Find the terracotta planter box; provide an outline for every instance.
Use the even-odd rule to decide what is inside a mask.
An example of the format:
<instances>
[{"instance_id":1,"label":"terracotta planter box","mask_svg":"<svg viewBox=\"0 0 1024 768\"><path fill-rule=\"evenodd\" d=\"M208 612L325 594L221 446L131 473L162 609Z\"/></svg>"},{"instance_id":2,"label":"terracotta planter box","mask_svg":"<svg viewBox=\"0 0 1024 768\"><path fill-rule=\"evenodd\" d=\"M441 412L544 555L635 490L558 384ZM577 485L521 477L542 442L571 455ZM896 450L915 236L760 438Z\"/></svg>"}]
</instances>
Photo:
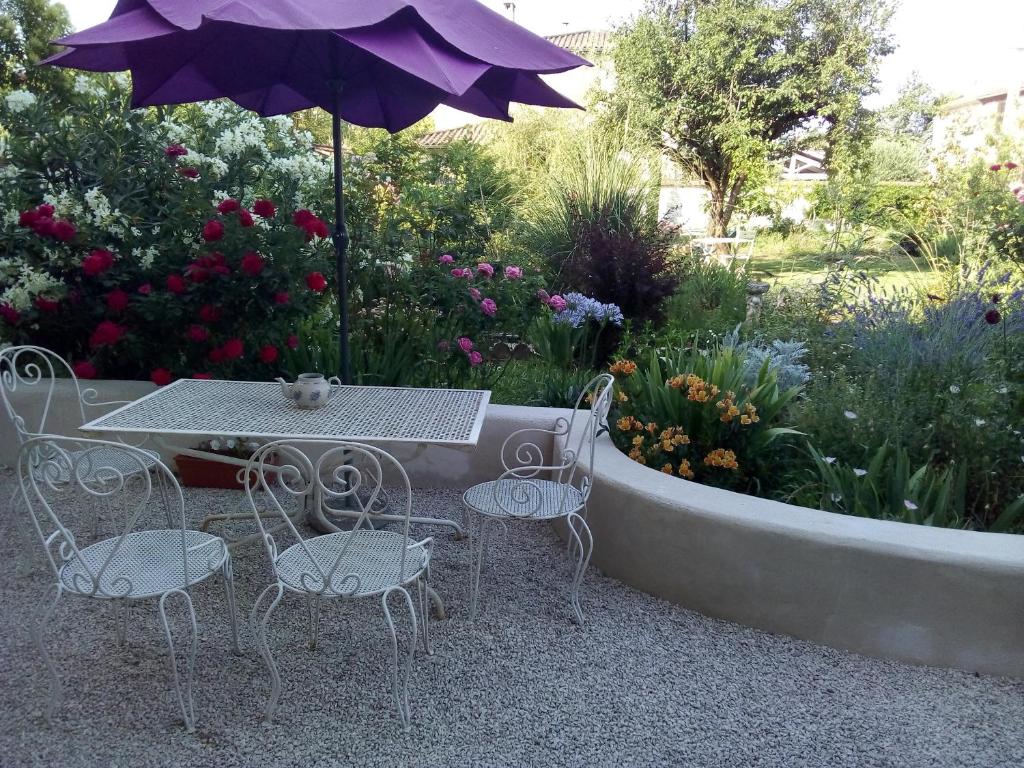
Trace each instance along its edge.
<instances>
[{"instance_id":1,"label":"terracotta planter box","mask_svg":"<svg viewBox=\"0 0 1024 768\"><path fill-rule=\"evenodd\" d=\"M179 454L174 457L183 486L195 487L244 490L244 485L238 482L237 476L240 466Z\"/></svg>"}]
</instances>

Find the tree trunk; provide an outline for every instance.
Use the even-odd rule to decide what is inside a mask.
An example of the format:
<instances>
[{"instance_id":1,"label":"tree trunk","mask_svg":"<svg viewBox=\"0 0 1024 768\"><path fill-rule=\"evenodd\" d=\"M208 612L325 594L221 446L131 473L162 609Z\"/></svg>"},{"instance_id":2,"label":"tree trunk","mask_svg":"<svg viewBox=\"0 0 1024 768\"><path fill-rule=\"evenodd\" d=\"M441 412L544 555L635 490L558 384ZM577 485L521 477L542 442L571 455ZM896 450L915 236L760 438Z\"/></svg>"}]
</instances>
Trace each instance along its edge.
<instances>
[{"instance_id":1,"label":"tree trunk","mask_svg":"<svg viewBox=\"0 0 1024 768\"><path fill-rule=\"evenodd\" d=\"M717 185L707 184L710 195L710 202L708 211L709 215L707 230L708 235L712 237L726 237L733 208L728 204L722 191Z\"/></svg>"}]
</instances>

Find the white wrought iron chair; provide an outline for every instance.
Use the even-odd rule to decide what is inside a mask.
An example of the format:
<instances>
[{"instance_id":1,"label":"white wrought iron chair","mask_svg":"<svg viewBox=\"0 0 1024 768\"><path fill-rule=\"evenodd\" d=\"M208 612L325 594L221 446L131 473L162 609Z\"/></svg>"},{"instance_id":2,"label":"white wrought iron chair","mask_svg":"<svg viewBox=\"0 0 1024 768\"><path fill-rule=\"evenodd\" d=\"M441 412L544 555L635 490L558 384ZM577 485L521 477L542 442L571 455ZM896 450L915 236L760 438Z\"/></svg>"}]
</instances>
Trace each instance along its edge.
<instances>
[{"instance_id":1,"label":"white wrought iron chair","mask_svg":"<svg viewBox=\"0 0 1024 768\"><path fill-rule=\"evenodd\" d=\"M250 617L255 642L271 674L272 690L263 715L268 722L272 719L281 695L281 678L267 639L268 621L286 592L304 595L308 613L310 650L317 647L321 599L380 598L390 635L393 661L391 672L393 693L401 724L407 732L411 722L408 685L419 625L422 629L424 650L429 654L429 578L433 539L410 541L409 530L412 502L410 481L403 467L392 455L376 447L358 443L321 440L279 441L264 444L251 458L246 471L246 490L277 580L258 596ZM353 529L306 539L295 526L288 507L321 501L327 505L348 506L361 512ZM404 662L400 659L397 630L387 600L397 593L409 610L412 635ZM385 480L392 485L386 493L393 513L405 518L397 531L377 530L367 527L367 518L384 493ZM418 607L414 607L408 588L415 584L418 594ZM274 511L281 517L271 528L265 527ZM287 539L287 548L280 548L273 532Z\"/></svg>"},{"instance_id":2,"label":"white wrought iron chair","mask_svg":"<svg viewBox=\"0 0 1024 768\"><path fill-rule=\"evenodd\" d=\"M70 364L54 351L38 346L22 345L0 349L0 397L7 415L13 424L18 442L22 445L31 438L55 432L47 427L54 408L54 395L60 380L67 380L74 388L77 417L81 419L76 426L87 422L87 410L97 408L108 409L126 404L130 401L97 401L98 394L95 388L83 389ZM38 413L30 418L18 410L17 396L20 391L30 394ZM143 468L137 471L151 471L159 460L159 454L151 450L142 449ZM103 466L117 461L120 453L114 450L106 457L98 456L99 448L94 448L92 465ZM13 525L14 507L19 490L15 488L9 503L11 519ZM156 473L157 481L162 483L162 473ZM168 526L174 525L168 517Z\"/></svg>"},{"instance_id":3,"label":"white wrought iron chair","mask_svg":"<svg viewBox=\"0 0 1024 768\"><path fill-rule=\"evenodd\" d=\"M168 468L137 447L104 441L44 436L27 439L19 452L19 486L32 528L41 542L55 580L31 634L49 672L51 688L47 716L52 716L62 696L57 668L45 647L45 628L63 596L110 600L119 610L117 637L119 644L125 643L130 605L155 597L166 636L175 691L187 731L195 730L193 678L199 636L189 589L217 572L223 576L234 650L239 651L231 559L225 541L217 536L186 528L182 490ZM124 513L120 534L85 546L74 534L75 509L70 502L77 502L78 507L115 499L122 502ZM191 637L183 676L179 674L166 604L172 596L180 596L189 614ZM173 518L174 527L151 527L154 504L154 473L163 476L162 505L168 509L158 519Z\"/></svg>"},{"instance_id":4,"label":"white wrought iron chair","mask_svg":"<svg viewBox=\"0 0 1024 768\"><path fill-rule=\"evenodd\" d=\"M467 520L471 557L470 580L470 616L475 619L480 598L480 584L491 528L499 524L507 533L506 522L523 520L549 522L564 520L568 531L568 550L574 563L570 587L570 603L577 623L584 623L579 598L579 589L592 552L593 538L586 520L586 507L591 488L596 437L605 426L611 403L614 378L609 374L601 374L590 381L578 398L571 419L557 418L554 429L527 428L511 433L501 447L501 458L505 471L498 480L478 484L468 489L462 497L470 519L475 512L478 521ZM555 442L556 460L548 464L539 440ZM581 458L587 462L587 472L578 471ZM585 419L577 433L573 435L576 424Z\"/></svg>"}]
</instances>

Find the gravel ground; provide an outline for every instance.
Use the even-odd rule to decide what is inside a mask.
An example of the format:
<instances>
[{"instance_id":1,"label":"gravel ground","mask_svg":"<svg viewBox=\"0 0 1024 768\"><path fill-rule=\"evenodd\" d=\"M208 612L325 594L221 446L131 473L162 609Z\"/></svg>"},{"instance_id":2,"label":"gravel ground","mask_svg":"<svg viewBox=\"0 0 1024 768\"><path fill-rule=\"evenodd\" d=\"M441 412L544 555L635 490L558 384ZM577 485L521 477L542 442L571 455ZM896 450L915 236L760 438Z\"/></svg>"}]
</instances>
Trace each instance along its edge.
<instances>
[{"instance_id":1,"label":"gravel ground","mask_svg":"<svg viewBox=\"0 0 1024 768\"><path fill-rule=\"evenodd\" d=\"M389 655L378 601L336 602L323 612L319 650L305 647L305 608L300 598L286 599L274 618L271 635L284 683L283 699L273 726L259 722L269 679L243 627L244 657L231 655L220 583L212 580L193 591L200 625L196 734L184 733L169 682L165 648L154 602L135 609L127 647L115 646L113 612L91 601L68 599L51 627L49 645L63 672L64 703L52 726L42 716L47 683L25 627L48 581L40 565L30 577L14 578L15 539L9 532L0 541L0 765L7 766L528 766L972 766L1024 766L1024 682L876 660L713 620L650 597L591 571L584 584L585 629L570 623L564 549L547 526L522 524L493 546L483 614L473 625L466 620L467 547L443 530L420 531L437 537L433 583L449 603L450 619L432 624L436 656L418 658L412 677L413 729L405 736L398 724L384 670ZM251 546L235 553L236 589L245 615L270 576L263 549ZM236 492L186 490L188 506L197 521L207 512L232 508L242 500ZM437 515L459 515L460 495L452 490L417 490L417 507ZM0 482L0 499L10 493L8 477Z\"/></svg>"}]
</instances>

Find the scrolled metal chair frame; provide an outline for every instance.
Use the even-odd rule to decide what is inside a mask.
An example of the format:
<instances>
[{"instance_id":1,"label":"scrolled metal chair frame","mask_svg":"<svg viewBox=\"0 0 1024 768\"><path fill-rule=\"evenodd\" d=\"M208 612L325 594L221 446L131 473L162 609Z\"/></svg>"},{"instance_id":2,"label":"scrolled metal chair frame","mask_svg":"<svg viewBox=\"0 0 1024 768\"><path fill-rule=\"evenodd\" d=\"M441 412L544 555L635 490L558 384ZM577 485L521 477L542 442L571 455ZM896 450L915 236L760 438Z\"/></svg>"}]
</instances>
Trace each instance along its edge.
<instances>
[{"instance_id":1,"label":"scrolled metal chair frame","mask_svg":"<svg viewBox=\"0 0 1024 768\"><path fill-rule=\"evenodd\" d=\"M281 440L265 444L253 454L245 471L247 496L277 580L262 591L251 610L250 621L256 644L271 676L271 693L264 711L264 720L271 721L277 708L282 690L281 677L270 648L267 631L271 616L286 592L303 595L306 601L310 649L317 648L321 599L379 597L391 640L393 696L402 728L410 730L409 677L420 628L425 652L432 653L429 636L429 603L428 594L433 538L410 543L409 529L412 506L411 483L402 465L388 452L367 444L321 440ZM312 498L341 502L361 512L352 530L315 538L321 558L294 524L295 514L288 512L281 500L301 504ZM412 637L403 661L389 598L397 594L409 612ZM368 524L369 517L387 495L393 514L402 515L401 532L375 531ZM368 574L365 569L390 558L394 567ZM274 534L284 532L293 543L285 549L280 549ZM389 494L383 486L386 472L398 487ZM321 456L312 460L303 449L322 449ZM410 571L408 560L414 554L421 559ZM289 565L297 560L303 565L297 574ZM418 607L408 589L416 585ZM267 527L276 512L280 519Z\"/></svg>"},{"instance_id":2,"label":"scrolled metal chair frame","mask_svg":"<svg viewBox=\"0 0 1024 768\"><path fill-rule=\"evenodd\" d=\"M223 577L234 651L239 652L231 556L223 539L186 528L184 501L180 486L167 467L137 447L107 441L41 436L27 439L20 450L18 465L19 487L32 530L38 538L55 580L50 590L51 598L38 615L32 629L33 639L51 677L47 716L52 717L62 697L58 670L45 645L45 630L63 596L108 600L123 607L117 630L119 645L127 638L128 606L142 600L158 598L158 608L168 645L172 679L186 730L195 730L193 682L198 640L196 618L189 590L193 586L218 573ZM103 501L134 493L138 496L127 506L121 534L83 547L53 504L60 496L75 493ZM188 610L190 634L184 673L180 676L166 603L173 596L181 596ZM166 529L143 528L143 515L150 509L155 489L160 493L167 520L175 522ZM178 584L173 576L163 577L176 559L179 546L182 578ZM137 558L152 558L158 550L164 560L148 567ZM155 486L153 473L163 476ZM133 546L146 541L144 548Z\"/></svg>"},{"instance_id":3,"label":"scrolled metal chair frame","mask_svg":"<svg viewBox=\"0 0 1024 768\"><path fill-rule=\"evenodd\" d=\"M80 424L88 420L87 409L117 407L126 404L130 401L99 401L97 389L91 387L83 388L71 365L58 354L46 348L33 345L18 345L0 350L0 398L5 412L13 424L18 442L21 446L34 437L55 433L47 427L58 380L67 380L74 386ZM40 394L42 407L38 419L29 424L25 416L17 411L12 397L20 390L28 390ZM9 522L14 525L18 492L16 487L9 501ZM155 452L146 451L153 461L147 460L147 466L139 471L149 472L159 457ZM15 525L16 529L25 539L25 532ZM162 482L162 473L156 473L156 477ZM161 493L166 494L166 487L161 487ZM144 438L135 447L146 443Z\"/></svg>"},{"instance_id":4,"label":"scrolled metal chair frame","mask_svg":"<svg viewBox=\"0 0 1024 768\"><path fill-rule=\"evenodd\" d=\"M477 525L467 519L471 557L470 580L470 616L475 619L480 599L480 583L492 528L499 526L507 534L506 521L537 520L549 521L564 519L568 533L568 551L573 565L570 584L570 603L576 623L582 624L584 619L579 599L579 589L593 549L593 537L586 520L586 506L591 492L596 440L601 431L607 428L607 419L612 399L614 379L610 374L601 374L591 380L579 395L570 418L558 417L553 428L526 428L513 432L503 442L500 454L505 471L497 480L469 488L462 498L469 518L476 512ZM556 460L547 463L541 441L555 443ZM575 426L584 419L584 423L573 443ZM550 493L555 493L555 507L551 505ZM581 470L581 459L585 460L586 471Z\"/></svg>"}]
</instances>

